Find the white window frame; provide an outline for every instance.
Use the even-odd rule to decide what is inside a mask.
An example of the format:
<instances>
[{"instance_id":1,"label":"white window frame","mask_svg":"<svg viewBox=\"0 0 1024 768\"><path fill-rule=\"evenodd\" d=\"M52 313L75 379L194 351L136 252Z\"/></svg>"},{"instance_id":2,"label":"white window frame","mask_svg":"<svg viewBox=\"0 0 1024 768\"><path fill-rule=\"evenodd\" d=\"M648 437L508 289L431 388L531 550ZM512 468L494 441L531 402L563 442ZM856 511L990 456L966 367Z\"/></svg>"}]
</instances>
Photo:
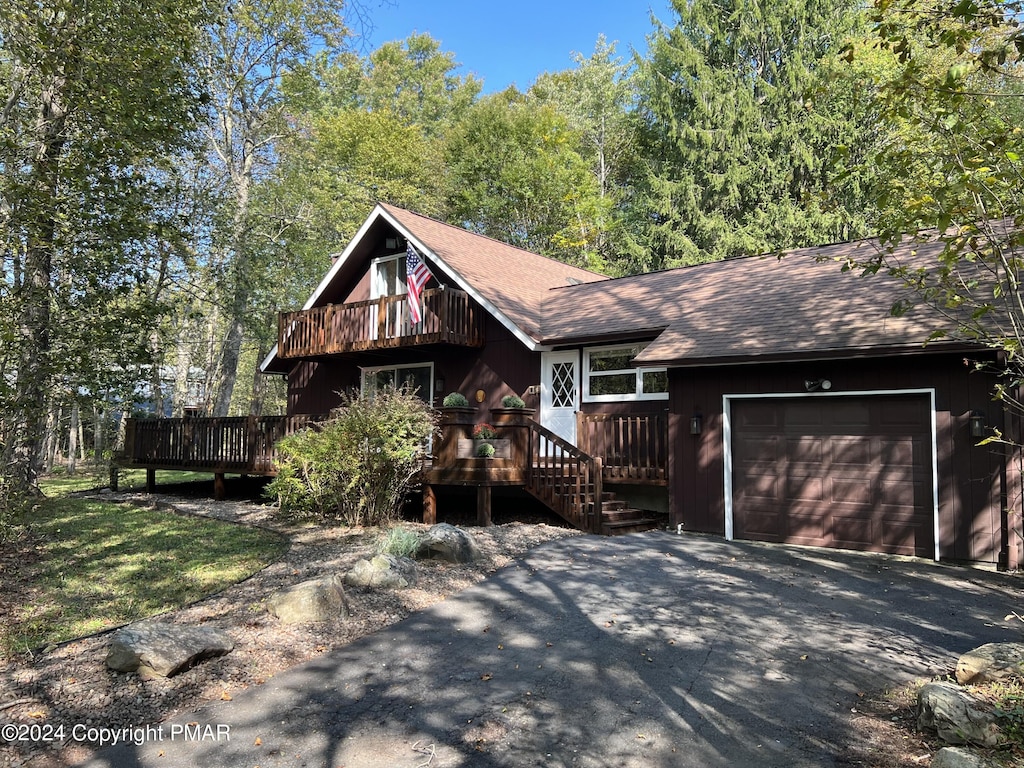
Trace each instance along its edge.
<instances>
[{"instance_id":1,"label":"white window frame","mask_svg":"<svg viewBox=\"0 0 1024 768\"><path fill-rule=\"evenodd\" d=\"M420 368L429 368L429 378L426 391L421 391L418 396L430 405L433 401L434 375L434 365L431 361L430 363L417 363L367 367L360 367L360 392L366 395L366 379L369 374L374 374L381 371L396 371L401 369Z\"/></svg>"},{"instance_id":2,"label":"white window frame","mask_svg":"<svg viewBox=\"0 0 1024 768\"><path fill-rule=\"evenodd\" d=\"M397 292L391 292L392 286L385 286L381 276L381 266L388 262L394 261L399 263L399 267L396 271L396 278L402 272L401 266L406 258L406 252L374 258L371 263L371 299L378 299L386 296L405 295L407 291L407 280L398 279Z\"/></svg>"},{"instance_id":3,"label":"white window frame","mask_svg":"<svg viewBox=\"0 0 1024 768\"><path fill-rule=\"evenodd\" d=\"M625 350L636 350L635 354L639 354L647 345L646 343L634 343L595 347L583 348L582 383L582 401L590 403L595 402L615 402L667 400L669 396L668 392L647 393L643 392L643 377L645 373L667 372L667 368L644 368L633 366L628 368L609 371L591 372L590 367L591 354L596 353L618 352ZM591 375L598 376L621 375L630 372L636 373L635 391L631 394L591 395L590 390Z\"/></svg>"}]
</instances>

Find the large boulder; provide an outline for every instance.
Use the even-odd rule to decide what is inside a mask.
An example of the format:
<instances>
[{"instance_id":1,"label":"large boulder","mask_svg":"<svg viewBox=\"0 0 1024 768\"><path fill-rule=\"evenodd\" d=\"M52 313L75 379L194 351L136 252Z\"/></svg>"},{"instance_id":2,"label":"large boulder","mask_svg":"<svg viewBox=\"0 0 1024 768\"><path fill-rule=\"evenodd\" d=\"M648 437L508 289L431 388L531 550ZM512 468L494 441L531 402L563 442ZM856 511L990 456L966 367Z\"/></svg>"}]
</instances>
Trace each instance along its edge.
<instances>
[{"instance_id":1,"label":"large boulder","mask_svg":"<svg viewBox=\"0 0 1024 768\"><path fill-rule=\"evenodd\" d=\"M958 685L948 682L931 682L922 687L918 695L918 727L922 729L933 729L944 742L955 745L970 744L987 747L994 747L1003 741L1003 735L997 723L995 714Z\"/></svg>"},{"instance_id":2,"label":"large boulder","mask_svg":"<svg viewBox=\"0 0 1024 768\"><path fill-rule=\"evenodd\" d=\"M347 612L342 577L338 575L330 575L300 583L274 593L267 602L269 612L285 623L321 622L347 617Z\"/></svg>"},{"instance_id":3,"label":"large boulder","mask_svg":"<svg viewBox=\"0 0 1024 768\"><path fill-rule=\"evenodd\" d=\"M961 685L986 683L1009 678L1024 678L1024 643L989 643L964 654L959 658L956 668L956 679Z\"/></svg>"},{"instance_id":4,"label":"large boulder","mask_svg":"<svg viewBox=\"0 0 1024 768\"><path fill-rule=\"evenodd\" d=\"M169 677L187 669L204 659L225 654L233 650L234 642L229 635L212 627L195 627L153 622L141 622L117 631L112 637L106 660L108 667L121 672L136 672L144 678Z\"/></svg>"},{"instance_id":5,"label":"large boulder","mask_svg":"<svg viewBox=\"0 0 1024 768\"><path fill-rule=\"evenodd\" d=\"M380 554L369 560L362 559L357 562L345 577L345 583L350 586L374 589L394 589L407 588L417 581L416 564L411 559L387 554Z\"/></svg>"},{"instance_id":6,"label":"large boulder","mask_svg":"<svg viewBox=\"0 0 1024 768\"><path fill-rule=\"evenodd\" d=\"M446 523L442 523L433 526L424 534L416 554L418 559L438 559L460 564L472 563L482 557L481 552L472 537L463 530Z\"/></svg>"},{"instance_id":7,"label":"large boulder","mask_svg":"<svg viewBox=\"0 0 1024 768\"><path fill-rule=\"evenodd\" d=\"M960 747L944 747L933 756L930 764L930 768L989 768L989 763L979 755Z\"/></svg>"}]
</instances>

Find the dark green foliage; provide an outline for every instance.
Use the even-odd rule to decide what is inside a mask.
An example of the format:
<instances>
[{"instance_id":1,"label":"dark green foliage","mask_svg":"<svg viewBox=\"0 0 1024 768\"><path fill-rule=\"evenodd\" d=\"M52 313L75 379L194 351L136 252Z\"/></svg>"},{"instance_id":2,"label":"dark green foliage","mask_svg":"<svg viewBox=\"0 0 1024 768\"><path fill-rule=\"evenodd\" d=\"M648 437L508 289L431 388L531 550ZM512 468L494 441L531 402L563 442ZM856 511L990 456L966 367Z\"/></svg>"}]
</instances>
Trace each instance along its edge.
<instances>
[{"instance_id":1,"label":"dark green foliage","mask_svg":"<svg viewBox=\"0 0 1024 768\"><path fill-rule=\"evenodd\" d=\"M747 0L673 2L678 23L673 27L659 27L651 39L649 60L642 62L641 110L649 124L644 148L651 170L638 205L645 209L650 223L639 235L648 260L642 270L841 240L864 233L865 200L855 179L832 172L841 153L854 151L876 128L863 123L865 99L836 81L835 58L844 39L856 28L860 14L847 0L788 0L769 4Z\"/></svg>"},{"instance_id":2,"label":"dark green foliage","mask_svg":"<svg viewBox=\"0 0 1024 768\"><path fill-rule=\"evenodd\" d=\"M466 397L460 393L456 392L452 392L445 396L442 402L443 407L465 407L469 405L469 403Z\"/></svg>"},{"instance_id":3,"label":"dark green foliage","mask_svg":"<svg viewBox=\"0 0 1024 768\"><path fill-rule=\"evenodd\" d=\"M502 398L502 406L506 408L525 408L525 401L514 395L509 395Z\"/></svg>"},{"instance_id":4,"label":"dark green foliage","mask_svg":"<svg viewBox=\"0 0 1024 768\"><path fill-rule=\"evenodd\" d=\"M278 445L278 475L266 488L266 495L278 499L283 513L299 517L356 525L382 525L399 519L403 501L426 455L427 446L436 428L435 414L430 407L416 396L406 391L384 390L369 396L345 395L343 405L324 423L285 438Z\"/></svg>"}]
</instances>

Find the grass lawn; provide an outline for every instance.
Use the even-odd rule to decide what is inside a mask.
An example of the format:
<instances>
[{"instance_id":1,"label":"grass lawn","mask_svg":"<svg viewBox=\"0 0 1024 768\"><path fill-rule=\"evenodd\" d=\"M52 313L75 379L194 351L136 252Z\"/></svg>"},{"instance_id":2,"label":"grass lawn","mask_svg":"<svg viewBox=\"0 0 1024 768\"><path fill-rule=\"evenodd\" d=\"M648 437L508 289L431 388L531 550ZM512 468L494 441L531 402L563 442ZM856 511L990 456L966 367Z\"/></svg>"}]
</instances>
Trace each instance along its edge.
<instances>
[{"instance_id":1,"label":"grass lawn","mask_svg":"<svg viewBox=\"0 0 1024 768\"><path fill-rule=\"evenodd\" d=\"M278 558L287 546L285 538L268 531L173 513L62 496L44 500L33 514L27 534L6 546L0 559L0 615L4 615L0 650L4 655L63 641L186 605L247 577Z\"/></svg>"},{"instance_id":2,"label":"grass lawn","mask_svg":"<svg viewBox=\"0 0 1024 768\"><path fill-rule=\"evenodd\" d=\"M99 473L88 467L72 475L60 473L50 475L40 480L40 488L48 496L60 496L79 491L86 491L106 487L109 483L109 474L105 468ZM183 471L161 471L158 476L159 483L178 483L198 481L211 481L211 473L203 473ZM127 469L120 472L119 487L120 491L145 490L145 469Z\"/></svg>"}]
</instances>

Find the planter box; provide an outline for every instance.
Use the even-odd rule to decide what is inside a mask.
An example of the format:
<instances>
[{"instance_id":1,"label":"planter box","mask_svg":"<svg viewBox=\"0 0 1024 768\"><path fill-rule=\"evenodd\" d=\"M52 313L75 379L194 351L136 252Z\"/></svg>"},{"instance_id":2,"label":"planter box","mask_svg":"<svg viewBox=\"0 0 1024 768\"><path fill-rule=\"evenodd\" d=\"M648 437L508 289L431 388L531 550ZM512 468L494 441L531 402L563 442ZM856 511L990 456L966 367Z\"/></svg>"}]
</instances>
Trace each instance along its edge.
<instances>
[{"instance_id":1,"label":"planter box","mask_svg":"<svg viewBox=\"0 0 1024 768\"><path fill-rule=\"evenodd\" d=\"M486 443L492 445L495 450L493 458L507 459L511 457L511 441L508 439L497 438L485 439L475 439L459 438L457 446L457 459L483 458L477 455L477 450L480 445Z\"/></svg>"}]
</instances>

